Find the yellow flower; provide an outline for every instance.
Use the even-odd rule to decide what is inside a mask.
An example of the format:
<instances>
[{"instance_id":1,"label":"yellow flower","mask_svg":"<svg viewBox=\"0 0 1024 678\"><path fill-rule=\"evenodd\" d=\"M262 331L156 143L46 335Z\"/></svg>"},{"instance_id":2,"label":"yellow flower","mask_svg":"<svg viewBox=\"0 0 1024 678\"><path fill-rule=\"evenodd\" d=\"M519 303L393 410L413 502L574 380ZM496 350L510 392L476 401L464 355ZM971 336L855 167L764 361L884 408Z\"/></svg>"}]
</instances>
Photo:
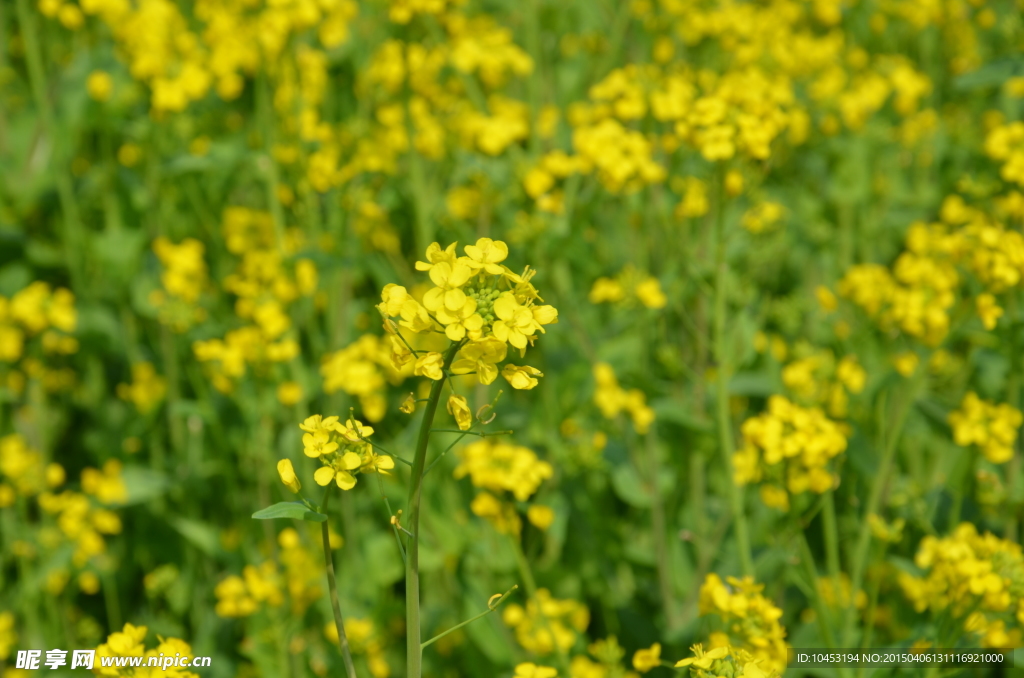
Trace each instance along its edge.
<instances>
[{"instance_id":1,"label":"yellow flower","mask_svg":"<svg viewBox=\"0 0 1024 678\"><path fill-rule=\"evenodd\" d=\"M992 294L985 293L979 295L976 300L976 307L978 315L981 319L986 329L991 331L995 328L999 318L1003 315L1004 311L998 304L995 298Z\"/></svg>"},{"instance_id":2,"label":"yellow flower","mask_svg":"<svg viewBox=\"0 0 1024 678\"><path fill-rule=\"evenodd\" d=\"M558 674L556 669L549 667L539 666L528 662L519 664L515 668L515 673L513 678L556 678Z\"/></svg>"},{"instance_id":3,"label":"yellow flower","mask_svg":"<svg viewBox=\"0 0 1024 678\"><path fill-rule=\"evenodd\" d=\"M313 415L305 419L303 423L298 426L301 430L313 433L320 431L325 431L327 432L335 430L339 420L338 416L332 416L325 419L319 415Z\"/></svg>"},{"instance_id":4,"label":"yellow flower","mask_svg":"<svg viewBox=\"0 0 1024 678\"><path fill-rule=\"evenodd\" d=\"M654 643L650 648L637 650L634 655L633 660L633 667L642 673L646 673L656 667L660 666L660 657L661 647L659 643Z\"/></svg>"},{"instance_id":5,"label":"yellow flower","mask_svg":"<svg viewBox=\"0 0 1024 678\"><path fill-rule=\"evenodd\" d=\"M539 322L534 318L534 307L522 306L511 292L504 292L494 303L494 312L498 319L493 324L492 331L495 337L502 341L506 341L516 348L523 349L527 346L527 337L532 336L536 331L545 332Z\"/></svg>"},{"instance_id":6,"label":"yellow flower","mask_svg":"<svg viewBox=\"0 0 1024 678\"><path fill-rule=\"evenodd\" d=\"M99 102L103 102L108 100L113 88L113 82L109 74L100 70L95 70L89 74L86 84L86 87L90 97Z\"/></svg>"},{"instance_id":7,"label":"yellow flower","mask_svg":"<svg viewBox=\"0 0 1024 678\"><path fill-rule=\"evenodd\" d=\"M411 298L407 292L406 288L392 283L387 283L384 288L381 295L382 299L382 303L377 305L378 310L386 317L396 317L400 315L405 302Z\"/></svg>"},{"instance_id":8,"label":"yellow flower","mask_svg":"<svg viewBox=\"0 0 1024 678\"><path fill-rule=\"evenodd\" d=\"M307 457L316 458L333 453L339 448L338 443L330 440L330 434L325 430L319 430L314 433L308 433L304 434L302 439L304 447L304 453Z\"/></svg>"},{"instance_id":9,"label":"yellow flower","mask_svg":"<svg viewBox=\"0 0 1024 678\"><path fill-rule=\"evenodd\" d=\"M472 336L479 333L484 323L483 319L477 312L477 301L471 298L467 298L465 303L459 310L449 311L447 307L443 306L437 309L436 316L439 321L446 326L445 331L447 337L453 341L460 341L466 336L467 332Z\"/></svg>"},{"instance_id":10,"label":"yellow flower","mask_svg":"<svg viewBox=\"0 0 1024 678\"><path fill-rule=\"evenodd\" d=\"M443 306L452 311L458 311L466 304L467 298L464 292L459 288L468 282L475 272L464 260L457 260L452 264L445 262L437 263L431 268L429 273L431 280L436 286L424 295L423 304L428 310L435 312Z\"/></svg>"},{"instance_id":11,"label":"yellow flower","mask_svg":"<svg viewBox=\"0 0 1024 678\"><path fill-rule=\"evenodd\" d=\"M444 360L442 355L437 352L430 352L425 355L419 357L416 361L414 368L414 374L417 376L425 376L433 380L441 380L444 376L442 368Z\"/></svg>"},{"instance_id":12,"label":"yellow flower","mask_svg":"<svg viewBox=\"0 0 1024 678\"><path fill-rule=\"evenodd\" d=\"M678 661L674 666L677 668L689 666L693 666L700 669L709 669L712 663L716 660L725 657L728 653L728 647L719 647L704 653L702 644L697 644L689 648L696 656Z\"/></svg>"},{"instance_id":13,"label":"yellow flower","mask_svg":"<svg viewBox=\"0 0 1024 678\"><path fill-rule=\"evenodd\" d=\"M291 381L281 383L278 387L276 394L279 402L283 405L288 406L296 405L304 394L301 387L297 382Z\"/></svg>"},{"instance_id":14,"label":"yellow flower","mask_svg":"<svg viewBox=\"0 0 1024 678\"><path fill-rule=\"evenodd\" d=\"M372 451L372 447L368 447L362 455L362 464L360 467L360 473L371 473L378 472L384 475L391 475L387 472L395 467L395 463L392 457L385 455L379 455Z\"/></svg>"},{"instance_id":15,"label":"yellow flower","mask_svg":"<svg viewBox=\"0 0 1024 678\"><path fill-rule=\"evenodd\" d=\"M440 263L446 263L451 264L455 262L457 258L456 249L457 243L452 243L446 248L442 250L438 242L434 242L426 249L426 257L429 263L417 261L415 265L416 270L421 271L429 271L436 265Z\"/></svg>"},{"instance_id":16,"label":"yellow flower","mask_svg":"<svg viewBox=\"0 0 1024 678\"><path fill-rule=\"evenodd\" d=\"M403 413L410 414L414 413L416 409L416 399L414 394L410 392L410 393L407 397L402 403L399 408Z\"/></svg>"},{"instance_id":17,"label":"yellow flower","mask_svg":"<svg viewBox=\"0 0 1024 678\"><path fill-rule=\"evenodd\" d=\"M489 238L480 238L475 245L468 245L464 247L465 252L469 259L468 265L474 269L478 270L482 269L494 275L502 275L506 269L498 264L508 257L508 247L504 242L493 240Z\"/></svg>"},{"instance_id":18,"label":"yellow flower","mask_svg":"<svg viewBox=\"0 0 1024 678\"><path fill-rule=\"evenodd\" d=\"M294 493L298 493L301 488L301 484L294 470L292 463L289 459L281 459L277 465L277 470L283 484Z\"/></svg>"},{"instance_id":19,"label":"yellow flower","mask_svg":"<svg viewBox=\"0 0 1024 678\"><path fill-rule=\"evenodd\" d=\"M815 295L819 304L823 310L830 312L836 310L838 303L835 294L828 288L820 284L815 290Z\"/></svg>"},{"instance_id":20,"label":"yellow flower","mask_svg":"<svg viewBox=\"0 0 1024 678\"><path fill-rule=\"evenodd\" d=\"M527 511L527 518L531 524L541 530L547 530L553 522L555 517L554 510L550 507L536 504L530 506Z\"/></svg>"},{"instance_id":21,"label":"yellow flower","mask_svg":"<svg viewBox=\"0 0 1024 678\"><path fill-rule=\"evenodd\" d=\"M914 352L908 351L895 356L892 361L895 368L902 376L909 378L916 371L919 361L918 355Z\"/></svg>"},{"instance_id":22,"label":"yellow flower","mask_svg":"<svg viewBox=\"0 0 1024 678\"><path fill-rule=\"evenodd\" d=\"M452 394L449 398L447 404L447 409L449 413L453 415L460 429L464 431L469 429L472 425L472 414L465 397Z\"/></svg>"},{"instance_id":23,"label":"yellow flower","mask_svg":"<svg viewBox=\"0 0 1024 678\"><path fill-rule=\"evenodd\" d=\"M520 390L529 390L537 386L538 381L535 377L544 376L542 372L530 366L517 366L510 363L505 365L502 371L502 375L509 383L514 388Z\"/></svg>"},{"instance_id":24,"label":"yellow flower","mask_svg":"<svg viewBox=\"0 0 1024 678\"><path fill-rule=\"evenodd\" d=\"M661 289L658 279L652 277L648 277L637 284L634 291L642 304L648 308L655 309L665 308L667 302L667 297Z\"/></svg>"},{"instance_id":25,"label":"yellow flower","mask_svg":"<svg viewBox=\"0 0 1024 678\"><path fill-rule=\"evenodd\" d=\"M347 452L330 465L321 467L314 474L314 481L321 486L327 486L333 479L342 490L351 490L356 484L356 478L349 472L362 466L362 458L354 452Z\"/></svg>"},{"instance_id":26,"label":"yellow flower","mask_svg":"<svg viewBox=\"0 0 1024 678\"><path fill-rule=\"evenodd\" d=\"M487 385L492 383L498 377L498 370L496 364L505 359L507 351L507 344L494 337L487 337L476 341L472 341L461 348L459 353L461 357L452 363L451 370L454 374L464 374L475 372L480 383Z\"/></svg>"}]
</instances>

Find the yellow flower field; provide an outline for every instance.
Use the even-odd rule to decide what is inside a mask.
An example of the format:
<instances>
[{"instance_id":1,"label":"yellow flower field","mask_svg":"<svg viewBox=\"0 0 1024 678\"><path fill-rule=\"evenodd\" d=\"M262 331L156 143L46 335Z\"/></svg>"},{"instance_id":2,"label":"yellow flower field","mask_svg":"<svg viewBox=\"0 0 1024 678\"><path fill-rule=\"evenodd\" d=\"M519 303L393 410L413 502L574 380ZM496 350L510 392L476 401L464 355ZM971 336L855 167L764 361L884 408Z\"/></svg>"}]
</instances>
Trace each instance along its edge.
<instances>
[{"instance_id":1,"label":"yellow flower field","mask_svg":"<svg viewBox=\"0 0 1024 678\"><path fill-rule=\"evenodd\" d=\"M1024 1L1002 0L0 0L0 678L81 674L194 678L518 678L1003 676L1024 638L1024 413Z\"/></svg>"}]
</instances>

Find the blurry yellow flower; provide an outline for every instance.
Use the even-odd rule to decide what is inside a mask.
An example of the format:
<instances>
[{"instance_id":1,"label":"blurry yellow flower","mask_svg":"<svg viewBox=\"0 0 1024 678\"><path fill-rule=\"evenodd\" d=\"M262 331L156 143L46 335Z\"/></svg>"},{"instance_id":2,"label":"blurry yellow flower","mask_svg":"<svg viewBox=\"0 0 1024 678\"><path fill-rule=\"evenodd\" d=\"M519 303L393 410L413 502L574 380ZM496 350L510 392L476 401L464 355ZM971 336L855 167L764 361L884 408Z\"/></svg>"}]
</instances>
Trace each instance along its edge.
<instances>
[{"instance_id":1,"label":"blurry yellow flower","mask_svg":"<svg viewBox=\"0 0 1024 678\"><path fill-rule=\"evenodd\" d=\"M549 667L540 666L528 662L519 664L515 668L515 673L513 678L556 678L558 674L556 669Z\"/></svg>"},{"instance_id":2,"label":"blurry yellow flower","mask_svg":"<svg viewBox=\"0 0 1024 678\"><path fill-rule=\"evenodd\" d=\"M642 673L645 673L659 666L661 662L660 657L661 647L659 643L654 643L650 648L637 650L633 657L632 663L634 668Z\"/></svg>"},{"instance_id":3,"label":"blurry yellow flower","mask_svg":"<svg viewBox=\"0 0 1024 678\"><path fill-rule=\"evenodd\" d=\"M652 277L648 277L636 285L635 292L642 304L648 308L655 309L664 308L667 303L667 299L660 286L658 279Z\"/></svg>"},{"instance_id":4,"label":"blurry yellow flower","mask_svg":"<svg viewBox=\"0 0 1024 678\"><path fill-rule=\"evenodd\" d=\"M919 358L917 354L911 351L895 355L892 360L893 365L899 374L905 377L910 377L917 369L919 362Z\"/></svg>"},{"instance_id":5,"label":"blurry yellow flower","mask_svg":"<svg viewBox=\"0 0 1024 678\"><path fill-rule=\"evenodd\" d=\"M295 473L292 463L289 459L281 459L277 465L277 470L282 483L290 490L294 493L298 493L301 488L301 483Z\"/></svg>"},{"instance_id":6,"label":"blurry yellow flower","mask_svg":"<svg viewBox=\"0 0 1024 678\"><path fill-rule=\"evenodd\" d=\"M410 393L407 397L402 403L399 408L403 413L410 414L414 413L416 409L416 398L414 393Z\"/></svg>"},{"instance_id":7,"label":"blurry yellow flower","mask_svg":"<svg viewBox=\"0 0 1024 678\"><path fill-rule=\"evenodd\" d=\"M819 285L815 290L815 295L819 304L824 311L829 312L836 310L838 305L836 297L830 289L824 286Z\"/></svg>"},{"instance_id":8,"label":"blurry yellow flower","mask_svg":"<svg viewBox=\"0 0 1024 678\"><path fill-rule=\"evenodd\" d=\"M555 517L554 510L548 506L538 505L530 505L527 511L527 518L531 524L541 530L547 530L553 522Z\"/></svg>"},{"instance_id":9,"label":"blurry yellow flower","mask_svg":"<svg viewBox=\"0 0 1024 678\"><path fill-rule=\"evenodd\" d=\"M1004 311L998 304L993 294L983 293L976 298L976 310L986 329L991 331L995 328L999 318L1003 315Z\"/></svg>"},{"instance_id":10,"label":"blurry yellow flower","mask_svg":"<svg viewBox=\"0 0 1024 678\"><path fill-rule=\"evenodd\" d=\"M297 382L291 381L281 383L278 387L276 394L279 402L283 405L288 406L294 405L302 399L303 393L301 386Z\"/></svg>"},{"instance_id":11,"label":"blurry yellow flower","mask_svg":"<svg viewBox=\"0 0 1024 678\"><path fill-rule=\"evenodd\" d=\"M725 189L728 195L735 197L743 193L744 183L743 175L737 170L730 170L726 173L725 180Z\"/></svg>"},{"instance_id":12,"label":"blurry yellow flower","mask_svg":"<svg viewBox=\"0 0 1024 678\"><path fill-rule=\"evenodd\" d=\"M87 79L86 86L90 97L99 102L104 102L108 100L113 90L113 82L111 76L104 71L98 70L91 72Z\"/></svg>"}]
</instances>

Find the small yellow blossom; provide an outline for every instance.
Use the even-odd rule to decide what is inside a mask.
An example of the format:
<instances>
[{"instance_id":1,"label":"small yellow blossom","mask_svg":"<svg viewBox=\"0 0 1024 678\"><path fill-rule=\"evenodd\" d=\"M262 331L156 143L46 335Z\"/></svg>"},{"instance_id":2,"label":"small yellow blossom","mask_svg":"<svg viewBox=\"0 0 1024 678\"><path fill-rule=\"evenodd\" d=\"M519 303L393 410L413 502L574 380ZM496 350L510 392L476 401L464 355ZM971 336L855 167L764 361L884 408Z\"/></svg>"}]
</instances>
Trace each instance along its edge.
<instances>
[{"instance_id":1,"label":"small yellow blossom","mask_svg":"<svg viewBox=\"0 0 1024 678\"><path fill-rule=\"evenodd\" d=\"M281 459L277 465L277 470L283 484L294 493L298 493L301 488L301 483L295 473L292 463L289 459Z\"/></svg>"},{"instance_id":2,"label":"small yellow blossom","mask_svg":"<svg viewBox=\"0 0 1024 678\"><path fill-rule=\"evenodd\" d=\"M460 430L468 430L472 425L472 414L465 397L453 394L451 394L447 402L447 410L455 419Z\"/></svg>"}]
</instances>

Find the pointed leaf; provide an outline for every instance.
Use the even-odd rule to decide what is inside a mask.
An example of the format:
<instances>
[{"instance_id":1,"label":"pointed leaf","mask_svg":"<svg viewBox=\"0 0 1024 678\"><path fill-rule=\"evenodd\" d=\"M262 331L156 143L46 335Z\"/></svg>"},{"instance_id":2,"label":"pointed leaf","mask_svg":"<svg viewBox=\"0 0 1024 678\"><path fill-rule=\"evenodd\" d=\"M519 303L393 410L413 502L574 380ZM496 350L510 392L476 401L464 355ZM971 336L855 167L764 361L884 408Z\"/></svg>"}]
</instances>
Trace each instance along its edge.
<instances>
[{"instance_id":1,"label":"pointed leaf","mask_svg":"<svg viewBox=\"0 0 1024 678\"><path fill-rule=\"evenodd\" d=\"M318 522L323 522L327 520L327 516L323 514L311 510L300 502L281 502L267 507L252 514L252 518L257 519L267 519L288 518Z\"/></svg>"}]
</instances>

